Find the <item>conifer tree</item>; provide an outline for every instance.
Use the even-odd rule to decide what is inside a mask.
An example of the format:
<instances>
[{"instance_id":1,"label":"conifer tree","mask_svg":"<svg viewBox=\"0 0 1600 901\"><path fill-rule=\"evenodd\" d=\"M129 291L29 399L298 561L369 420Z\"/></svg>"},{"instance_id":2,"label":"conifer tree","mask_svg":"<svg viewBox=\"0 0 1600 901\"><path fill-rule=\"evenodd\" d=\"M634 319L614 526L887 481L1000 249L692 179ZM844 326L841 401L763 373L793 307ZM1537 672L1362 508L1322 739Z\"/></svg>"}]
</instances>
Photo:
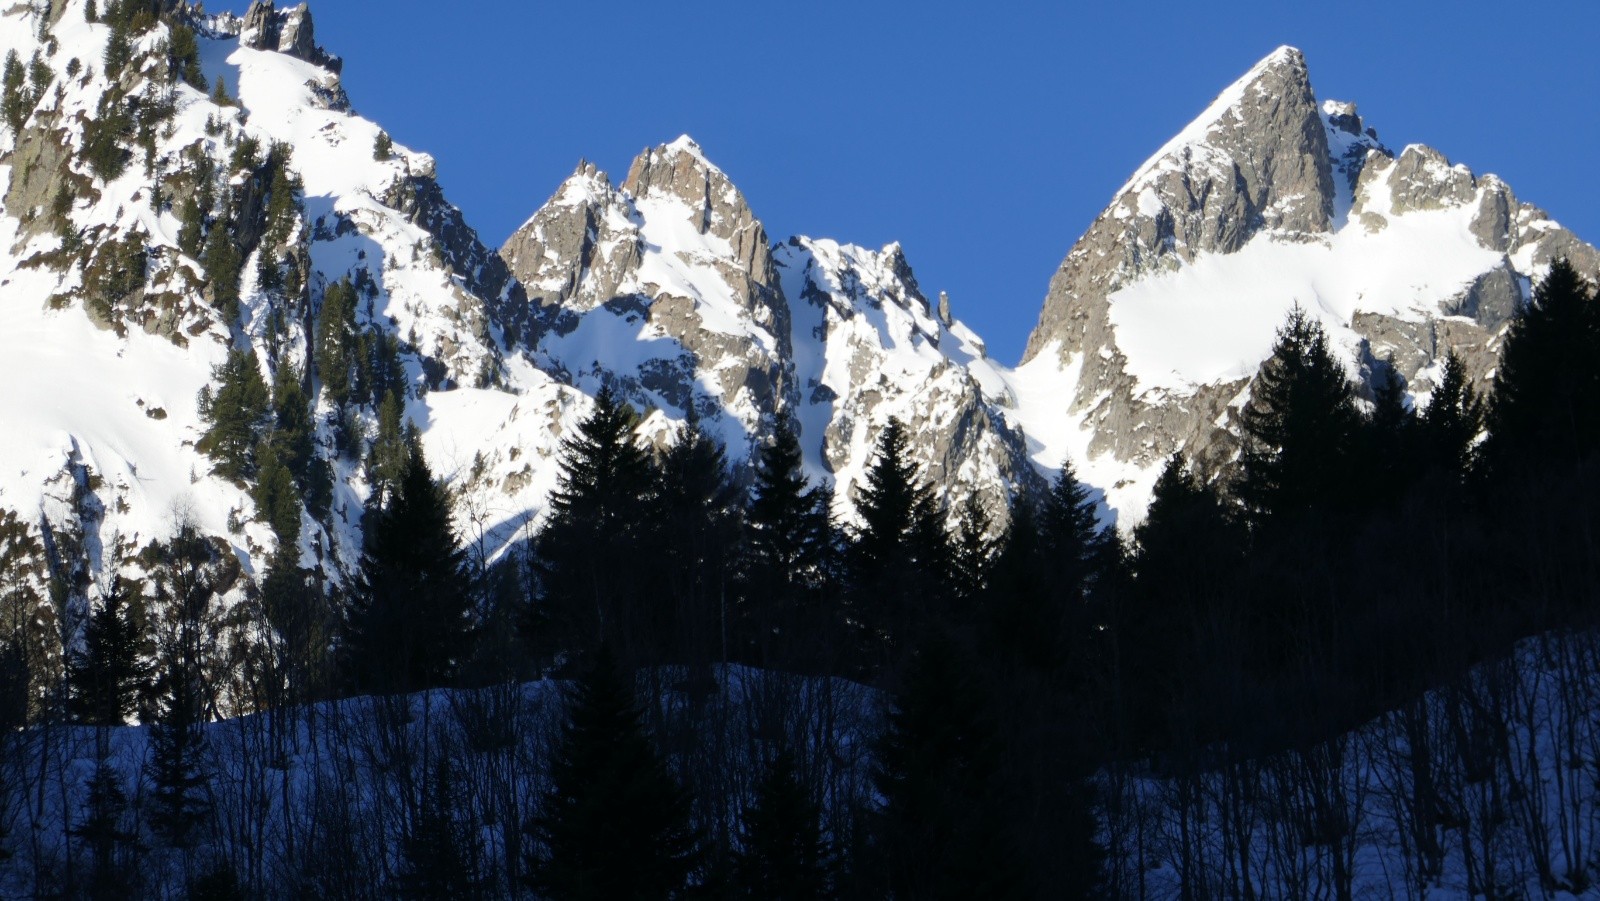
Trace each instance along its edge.
<instances>
[{"instance_id":1,"label":"conifer tree","mask_svg":"<svg viewBox=\"0 0 1600 901\"><path fill-rule=\"evenodd\" d=\"M780 420L772 442L758 450L750 499L745 512L740 565L740 632L755 662L782 665L774 656L788 658L800 650L795 645L799 630L822 633L820 590L828 576L831 541L827 491L810 486L803 470L801 451L797 436L788 422Z\"/></svg>"},{"instance_id":2,"label":"conifer tree","mask_svg":"<svg viewBox=\"0 0 1600 901\"><path fill-rule=\"evenodd\" d=\"M445 489L434 480L419 447L412 446L392 500L368 524L360 572L347 615L344 654L347 678L356 690L377 693L402 693L451 684L469 655L474 633L474 596L465 556L451 522L451 510Z\"/></svg>"},{"instance_id":3,"label":"conifer tree","mask_svg":"<svg viewBox=\"0 0 1600 901\"><path fill-rule=\"evenodd\" d=\"M990 536L992 520L976 494L971 494L963 504L957 530L953 539L952 558L956 595L968 607L978 603L985 592L999 552L999 541ZM963 616L971 615L969 609Z\"/></svg>"},{"instance_id":4,"label":"conifer tree","mask_svg":"<svg viewBox=\"0 0 1600 901\"><path fill-rule=\"evenodd\" d=\"M234 105L234 101L228 92L223 77L219 74L215 80L214 87L211 96L211 100L215 105L223 107L229 107Z\"/></svg>"},{"instance_id":5,"label":"conifer tree","mask_svg":"<svg viewBox=\"0 0 1600 901\"><path fill-rule=\"evenodd\" d=\"M1374 378L1374 404L1370 414L1362 418L1358 426L1354 452L1361 457L1351 462L1363 475L1353 484L1374 504L1389 505L1401 499L1419 476L1423 463L1416 417L1404 405L1405 385L1391 364L1387 370Z\"/></svg>"},{"instance_id":6,"label":"conifer tree","mask_svg":"<svg viewBox=\"0 0 1600 901\"><path fill-rule=\"evenodd\" d=\"M1142 747L1169 738L1172 708L1179 698L1205 688L1194 681L1219 674L1195 671L1203 646L1218 641L1217 630L1227 619L1247 542L1246 533L1214 486L1201 480L1188 466L1182 455L1173 455L1156 482L1146 517L1133 531L1132 566L1134 576L1120 633L1122 693L1132 740Z\"/></svg>"},{"instance_id":7,"label":"conifer tree","mask_svg":"<svg viewBox=\"0 0 1600 901\"><path fill-rule=\"evenodd\" d=\"M923 483L909 457L904 425L892 417L880 435L856 505L861 524L854 532L847 554L848 576L855 612L872 633L866 638L869 660L876 653L892 660L895 646L907 639L907 634L943 614L943 601L950 589L949 544L938 505L930 489Z\"/></svg>"},{"instance_id":8,"label":"conifer tree","mask_svg":"<svg viewBox=\"0 0 1600 901\"><path fill-rule=\"evenodd\" d=\"M639 563L655 570L658 583L666 589L666 596L655 599L654 619L667 661L704 664L722 658L725 646L727 588L731 578L738 532L739 495L729 476L724 449L703 432L693 408L677 440L662 454L656 467L650 516L649 558Z\"/></svg>"},{"instance_id":9,"label":"conifer tree","mask_svg":"<svg viewBox=\"0 0 1600 901\"><path fill-rule=\"evenodd\" d=\"M108 5L108 24L112 25L103 57L103 70L109 79L116 81L132 58L132 47L126 23L121 18L109 15L113 7Z\"/></svg>"},{"instance_id":10,"label":"conifer tree","mask_svg":"<svg viewBox=\"0 0 1600 901\"><path fill-rule=\"evenodd\" d=\"M423 788L423 796L417 812L401 843L401 869L395 884L395 897L412 901L467 901L484 896L483 883L478 871L478 844L471 828L459 821L453 809L455 802L450 764L441 758Z\"/></svg>"},{"instance_id":11,"label":"conifer tree","mask_svg":"<svg viewBox=\"0 0 1600 901\"><path fill-rule=\"evenodd\" d=\"M347 276L326 288L316 334L315 357L316 370L324 392L335 405L343 405L350 397L352 370L356 352L355 318L357 298L355 289Z\"/></svg>"},{"instance_id":12,"label":"conifer tree","mask_svg":"<svg viewBox=\"0 0 1600 901\"><path fill-rule=\"evenodd\" d=\"M384 396L378 411L377 432L367 458L368 477L373 486L371 501L374 505L383 506L398 488L412 454L414 437L404 416L404 403L401 395L389 390Z\"/></svg>"},{"instance_id":13,"label":"conifer tree","mask_svg":"<svg viewBox=\"0 0 1600 901\"><path fill-rule=\"evenodd\" d=\"M529 827L529 884L540 896L557 901L609 901L613 899L666 899L683 897L695 865L697 838L689 818L689 803L644 732L631 689L609 652L602 646L591 669L568 695L566 720L551 762L550 787Z\"/></svg>"},{"instance_id":14,"label":"conifer tree","mask_svg":"<svg viewBox=\"0 0 1600 901\"><path fill-rule=\"evenodd\" d=\"M25 89L26 72L15 50L10 50L5 57L2 76L0 76L0 115L14 133L20 131L30 111Z\"/></svg>"},{"instance_id":15,"label":"conifer tree","mask_svg":"<svg viewBox=\"0 0 1600 901\"><path fill-rule=\"evenodd\" d=\"M1594 289L1566 260L1557 260L1536 288L1531 302L1518 311L1505 338L1489 412L1489 436L1482 451L1489 474L1504 479L1517 469L1541 461L1570 464L1600 448L1600 364L1600 305L1595 302Z\"/></svg>"},{"instance_id":16,"label":"conifer tree","mask_svg":"<svg viewBox=\"0 0 1600 901\"><path fill-rule=\"evenodd\" d=\"M1341 364L1334 356L1321 324L1297 306L1279 330L1271 357L1263 363L1251 386L1251 397L1240 412L1244 435L1238 496L1257 525L1275 516L1300 517L1317 505L1337 505L1350 482L1349 451L1358 420L1353 391Z\"/></svg>"},{"instance_id":17,"label":"conifer tree","mask_svg":"<svg viewBox=\"0 0 1600 901\"><path fill-rule=\"evenodd\" d=\"M298 545L301 528L301 504L292 473L280 458L277 445L272 442L263 442L257 454L259 463L257 481L251 493L257 509L258 518L269 526L283 547L294 547Z\"/></svg>"},{"instance_id":18,"label":"conifer tree","mask_svg":"<svg viewBox=\"0 0 1600 901\"><path fill-rule=\"evenodd\" d=\"M1115 548L1115 535L1099 528L1097 503L1087 486L1078 480L1070 459L1064 461L1039 509L1037 520L1041 552L1046 562L1046 578L1057 590L1065 603L1081 604L1095 583L1107 573Z\"/></svg>"},{"instance_id":19,"label":"conifer tree","mask_svg":"<svg viewBox=\"0 0 1600 901\"><path fill-rule=\"evenodd\" d=\"M103 758L86 784L88 792L83 804L82 817L69 831L69 835L83 846L89 855L86 896L94 901L111 901L135 896L137 889L137 869L132 858L138 849L137 833L126 820L129 806L120 771Z\"/></svg>"},{"instance_id":20,"label":"conifer tree","mask_svg":"<svg viewBox=\"0 0 1600 901\"><path fill-rule=\"evenodd\" d=\"M69 705L76 720L87 725L120 726L135 712L146 677L141 657L144 641L135 613L130 607L127 586L121 578L114 578L99 607L91 615L84 632L82 650L73 655L67 671L71 693Z\"/></svg>"},{"instance_id":21,"label":"conifer tree","mask_svg":"<svg viewBox=\"0 0 1600 901\"><path fill-rule=\"evenodd\" d=\"M168 617L157 634L155 718L149 733L150 751L146 769L153 785L151 823L157 834L174 847L189 848L197 838L197 828L210 814L208 743L203 727L213 711L219 633L214 600L237 581L240 569L236 558L222 552L190 523L180 523L176 534L166 543L155 545L146 552L154 570L154 584Z\"/></svg>"},{"instance_id":22,"label":"conifer tree","mask_svg":"<svg viewBox=\"0 0 1600 901\"><path fill-rule=\"evenodd\" d=\"M774 755L768 765L752 805L744 811L740 844L732 869L733 897L774 901L815 901L835 897L831 849L822 834L819 808L800 781L792 754L785 751Z\"/></svg>"},{"instance_id":23,"label":"conifer tree","mask_svg":"<svg viewBox=\"0 0 1600 901\"><path fill-rule=\"evenodd\" d=\"M314 450L314 429L310 401L303 388L303 375L300 370L285 361L278 366L272 389L273 427L270 438L280 460L288 469L298 484L304 485L309 481L310 465Z\"/></svg>"},{"instance_id":24,"label":"conifer tree","mask_svg":"<svg viewBox=\"0 0 1600 901\"><path fill-rule=\"evenodd\" d=\"M222 314L226 323L231 324L237 319L239 312L239 279L242 262L241 255L229 231L229 224L225 216L219 216L209 230L201 255L201 262L205 270L213 306Z\"/></svg>"},{"instance_id":25,"label":"conifer tree","mask_svg":"<svg viewBox=\"0 0 1600 901\"><path fill-rule=\"evenodd\" d=\"M214 394L209 386L202 388L199 400L199 413L208 426L197 445L199 450L216 460L215 472L227 478L244 479L256 474L258 433L264 424L269 406L269 396L254 355L249 350L231 349L225 361L212 370L212 380L218 386Z\"/></svg>"},{"instance_id":26,"label":"conifer tree","mask_svg":"<svg viewBox=\"0 0 1600 901\"><path fill-rule=\"evenodd\" d=\"M184 200L180 208L180 228L177 238L179 248L188 256L198 258L204 245L204 211L196 197L191 196Z\"/></svg>"},{"instance_id":27,"label":"conifer tree","mask_svg":"<svg viewBox=\"0 0 1600 901\"><path fill-rule=\"evenodd\" d=\"M1466 473L1472 460L1473 446L1483 428L1484 410L1482 401L1467 379L1464 363L1453 351L1447 354L1439 385L1433 391L1428 406L1419 419L1422 448L1428 465L1457 479Z\"/></svg>"},{"instance_id":28,"label":"conifer tree","mask_svg":"<svg viewBox=\"0 0 1600 901\"><path fill-rule=\"evenodd\" d=\"M194 31L183 22L174 22L170 26L169 56L173 70L183 82L203 93L207 87L200 64L198 43Z\"/></svg>"},{"instance_id":29,"label":"conifer tree","mask_svg":"<svg viewBox=\"0 0 1600 901\"><path fill-rule=\"evenodd\" d=\"M592 649L609 640L625 660L635 660L648 636L641 616L655 593L651 578L638 565L649 539L652 481L651 458L634 443L635 412L604 389L596 397L593 412L561 446L559 481L550 501L551 516L537 540L536 566L540 583L540 597L534 612L534 631L546 629L568 649Z\"/></svg>"},{"instance_id":30,"label":"conifer tree","mask_svg":"<svg viewBox=\"0 0 1600 901\"><path fill-rule=\"evenodd\" d=\"M912 659L878 745L873 780L883 804L877 815L877 849L881 859L880 885L863 887L874 896L900 898L1017 898L1021 890L1018 866L1006 836L1008 812L1000 777L1004 754L997 725L990 716L981 690L949 641L938 637L925 643Z\"/></svg>"}]
</instances>

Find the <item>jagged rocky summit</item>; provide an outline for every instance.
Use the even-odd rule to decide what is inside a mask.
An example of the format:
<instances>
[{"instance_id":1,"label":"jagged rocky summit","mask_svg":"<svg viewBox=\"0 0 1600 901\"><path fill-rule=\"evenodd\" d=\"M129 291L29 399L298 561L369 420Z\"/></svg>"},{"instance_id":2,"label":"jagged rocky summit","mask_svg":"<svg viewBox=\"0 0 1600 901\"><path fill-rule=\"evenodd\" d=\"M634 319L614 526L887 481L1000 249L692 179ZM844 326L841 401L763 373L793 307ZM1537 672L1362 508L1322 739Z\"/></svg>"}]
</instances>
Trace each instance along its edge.
<instances>
[{"instance_id":1,"label":"jagged rocky summit","mask_svg":"<svg viewBox=\"0 0 1600 901\"><path fill-rule=\"evenodd\" d=\"M1086 451L1148 472L1177 450L1217 468L1235 454L1235 416L1256 366L1268 355L1276 328L1295 304L1319 318L1334 337L1353 375L1369 390L1374 376L1397 373L1414 400L1426 400L1449 350L1461 356L1480 385L1488 382L1508 319L1552 260L1565 255L1586 273L1600 269L1600 255L1492 175L1478 176L1427 146L1410 145L1397 152L1383 145L1352 103L1317 100L1302 53L1283 46L1252 68L1137 171L1069 252L1054 277L1016 379L1058 378L1063 390L1051 412L1082 424L1091 436ZM1141 504L1136 492L1123 502L1134 513Z\"/></svg>"},{"instance_id":2,"label":"jagged rocky summit","mask_svg":"<svg viewBox=\"0 0 1600 901\"><path fill-rule=\"evenodd\" d=\"M1139 170L1068 254L1053 281L1021 367L994 362L943 295L930 302L899 244L876 250L808 236L773 238L732 180L688 137L642 151L620 183L583 163L497 252L487 247L439 186L430 157L399 145L350 108L337 57L316 45L310 10L256 0L243 15L203 14L178 1L128 39L126 58L105 72L114 27L87 18L84 0L0 12L0 43L32 69L17 121L0 125L0 367L18 388L0 398L0 507L13 512L40 547L83 549L84 567L66 575L80 605L90 586L186 519L258 572L280 541L266 522L257 474L223 475L202 446L201 391L231 350L247 352L267 385L294 383L304 393L314 479L300 478L299 562L340 582L357 562L386 393L397 394L435 469L452 482L460 533L491 559L531 533L556 479L558 448L604 385L642 412L645 440L664 442L693 415L742 469L782 418L798 426L810 476L836 485L836 513L847 522L878 433L891 416L908 423L912 455L953 513L970 496L997 512L1021 489L1039 486L1067 456L1104 497L1108 521L1137 521L1163 459L1179 450L1219 467L1233 454L1233 412L1288 309L1297 302L1327 323L1360 379L1393 366L1420 400L1449 348L1486 379L1508 316L1549 261L1560 254L1594 272L1596 253L1490 176L1478 177L1424 147L1388 150L1351 105L1317 100L1299 52L1283 48L1262 61ZM197 35L192 61L172 56L179 26Z\"/></svg>"}]
</instances>

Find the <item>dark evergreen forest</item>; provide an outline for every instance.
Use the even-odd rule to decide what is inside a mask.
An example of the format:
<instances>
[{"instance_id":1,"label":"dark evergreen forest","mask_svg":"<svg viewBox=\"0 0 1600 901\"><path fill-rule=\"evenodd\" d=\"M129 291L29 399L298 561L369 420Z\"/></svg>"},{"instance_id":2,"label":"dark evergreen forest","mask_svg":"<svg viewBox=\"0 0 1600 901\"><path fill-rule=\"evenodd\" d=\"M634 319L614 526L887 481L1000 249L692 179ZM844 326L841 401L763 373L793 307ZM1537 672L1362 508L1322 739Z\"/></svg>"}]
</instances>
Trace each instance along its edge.
<instances>
[{"instance_id":1,"label":"dark evergreen forest","mask_svg":"<svg viewBox=\"0 0 1600 901\"><path fill-rule=\"evenodd\" d=\"M182 525L143 562L148 584L106 584L80 641L58 668L39 663L37 618L0 623L0 865L35 898L726 898L796 899L1350 897L1359 880L1369 772L1393 775L1385 803L1399 832L1395 895L1415 896L1452 865L1486 898L1589 888L1600 869L1593 837L1600 745L1592 714L1600 705L1600 304L1582 275L1558 261L1508 331L1493 384L1481 392L1449 357L1427 406L1413 410L1380 360L1364 396L1311 316L1295 311L1251 385L1236 463L1206 472L1175 456L1161 474L1147 518L1125 536L1106 526L1069 460L1040 495L1018 490L1010 510L947 509L905 454L905 427L890 421L846 525L833 519L834 499L804 473L794 424L782 422L745 473L690 419L671 446L652 452L635 437L638 413L606 392L563 448L558 491L536 536L491 566L452 530L449 496L401 418L383 348L319 335L318 365L364 374L342 387L384 399L359 578L337 590L282 556L226 611L218 599L245 579L234 556ZM249 362L229 359L206 403L216 466L259 478L262 509L312 482L294 377L269 389ZM215 725L220 693L249 699L251 715ZM62 748L89 740L96 765L67 764ZM290 506L278 531L291 547L299 510Z\"/></svg>"}]
</instances>

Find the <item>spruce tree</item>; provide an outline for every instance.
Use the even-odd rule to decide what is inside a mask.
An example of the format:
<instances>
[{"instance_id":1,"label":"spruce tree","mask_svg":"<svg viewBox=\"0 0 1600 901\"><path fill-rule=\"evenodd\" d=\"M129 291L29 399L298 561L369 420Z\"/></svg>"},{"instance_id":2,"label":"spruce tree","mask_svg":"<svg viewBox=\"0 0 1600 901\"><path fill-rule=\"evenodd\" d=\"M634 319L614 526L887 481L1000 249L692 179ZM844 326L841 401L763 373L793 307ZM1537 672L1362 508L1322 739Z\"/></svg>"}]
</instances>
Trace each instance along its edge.
<instances>
[{"instance_id":1,"label":"spruce tree","mask_svg":"<svg viewBox=\"0 0 1600 901\"><path fill-rule=\"evenodd\" d=\"M1600 305L1595 302L1594 289L1566 260L1557 260L1536 288L1531 302L1518 311L1505 337L1489 412L1489 435L1482 452L1489 474L1503 480L1519 469L1542 461L1569 465L1600 448L1600 355Z\"/></svg>"},{"instance_id":2,"label":"spruce tree","mask_svg":"<svg viewBox=\"0 0 1600 901\"><path fill-rule=\"evenodd\" d=\"M1078 480L1070 459L1064 461L1040 506L1037 519L1041 552L1046 562L1046 577L1066 603L1082 604L1095 583L1106 575L1115 551L1115 534L1109 530L1101 531L1098 521L1098 505L1089 487Z\"/></svg>"},{"instance_id":3,"label":"spruce tree","mask_svg":"<svg viewBox=\"0 0 1600 901\"><path fill-rule=\"evenodd\" d=\"M969 608L959 618L968 619L972 613L971 607L979 603L987 588L999 549L999 541L990 535L992 520L976 493L968 496L961 508L957 530L952 543L952 569L955 579L955 592L960 601Z\"/></svg>"},{"instance_id":4,"label":"spruce tree","mask_svg":"<svg viewBox=\"0 0 1600 901\"><path fill-rule=\"evenodd\" d=\"M14 133L19 132L26 120L30 110L25 90L26 71L15 50L10 50L5 57L2 76L0 76L0 115Z\"/></svg>"},{"instance_id":5,"label":"spruce tree","mask_svg":"<svg viewBox=\"0 0 1600 901\"><path fill-rule=\"evenodd\" d=\"M342 405L349 399L351 391L352 368L356 355L356 335L355 318L357 297L355 289L347 276L328 286L324 292L322 309L317 326L314 358L318 377L327 396L336 406Z\"/></svg>"},{"instance_id":6,"label":"spruce tree","mask_svg":"<svg viewBox=\"0 0 1600 901\"><path fill-rule=\"evenodd\" d=\"M251 493L256 506L258 519L271 527L281 547L297 547L301 529L301 503L292 472L281 460L277 447L272 442L263 442L258 454L258 479Z\"/></svg>"},{"instance_id":7,"label":"spruce tree","mask_svg":"<svg viewBox=\"0 0 1600 901\"><path fill-rule=\"evenodd\" d=\"M739 848L732 867L732 897L776 901L817 901L835 897L831 850L821 831L820 808L809 796L798 775L793 756L786 751L775 754L767 766L753 803L744 811Z\"/></svg>"},{"instance_id":8,"label":"spruce tree","mask_svg":"<svg viewBox=\"0 0 1600 901\"><path fill-rule=\"evenodd\" d=\"M949 543L936 500L910 460L904 425L892 417L878 438L873 461L866 474L855 508L862 524L854 530L846 561L854 612L871 633L864 638L868 662L892 660L908 636L945 613L943 601L951 591Z\"/></svg>"},{"instance_id":9,"label":"spruce tree","mask_svg":"<svg viewBox=\"0 0 1600 901\"><path fill-rule=\"evenodd\" d=\"M450 764L441 758L423 788L423 796L419 808L401 842L401 868L394 885L395 897L409 901L469 901L484 896L484 885L478 871L478 843L471 827L459 820L453 808L456 803Z\"/></svg>"},{"instance_id":10,"label":"spruce tree","mask_svg":"<svg viewBox=\"0 0 1600 901\"><path fill-rule=\"evenodd\" d=\"M225 324L231 325L239 316L241 254L230 232L230 223L225 215L219 215L207 234L200 261L205 269L212 305L222 314Z\"/></svg>"},{"instance_id":11,"label":"spruce tree","mask_svg":"<svg viewBox=\"0 0 1600 901\"><path fill-rule=\"evenodd\" d=\"M198 828L210 813L208 743L204 727L212 712L219 653L215 600L238 580L238 559L221 551L190 524L184 522L170 541L149 548L146 558L153 562L155 587L167 614L157 637L155 718L149 732L150 752L146 767L153 786L150 822L158 835L173 847L188 848L196 841Z\"/></svg>"},{"instance_id":12,"label":"spruce tree","mask_svg":"<svg viewBox=\"0 0 1600 901\"><path fill-rule=\"evenodd\" d=\"M655 469L647 558L638 564L652 568L666 596L657 598L650 618L663 645L659 650L666 661L701 665L724 658L727 590L731 579L738 533L739 493L732 483L723 449L703 432L693 411L676 441L661 456Z\"/></svg>"},{"instance_id":13,"label":"spruce tree","mask_svg":"<svg viewBox=\"0 0 1600 901\"><path fill-rule=\"evenodd\" d=\"M586 650L608 641L625 660L637 660L650 639L644 614L656 593L652 578L638 566L649 537L653 478L650 457L634 443L635 412L604 389L596 396L594 410L562 444L557 487L550 500L550 518L536 541L536 567L541 589L530 626L567 649Z\"/></svg>"},{"instance_id":14,"label":"spruce tree","mask_svg":"<svg viewBox=\"0 0 1600 901\"><path fill-rule=\"evenodd\" d=\"M1453 351L1447 355L1440 380L1418 422L1425 465L1458 480L1466 474L1471 464L1474 444L1483 428L1484 412L1482 401L1467 379L1464 364Z\"/></svg>"},{"instance_id":15,"label":"spruce tree","mask_svg":"<svg viewBox=\"0 0 1600 901\"><path fill-rule=\"evenodd\" d=\"M1359 419L1352 388L1340 363L1334 356L1321 324L1297 306L1278 332L1272 355L1263 363L1250 388L1250 398L1239 414L1244 432L1238 495L1256 525L1275 517L1301 518L1313 509L1339 505L1351 483L1349 460L1351 444Z\"/></svg>"},{"instance_id":16,"label":"spruce tree","mask_svg":"<svg viewBox=\"0 0 1600 901\"><path fill-rule=\"evenodd\" d=\"M120 771L103 758L86 784L88 791L83 804L81 819L67 831L89 854L86 895L94 901L110 901L131 897L137 893L137 868L132 858L138 849L137 833L127 821L129 806Z\"/></svg>"},{"instance_id":17,"label":"spruce tree","mask_svg":"<svg viewBox=\"0 0 1600 901\"><path fill-rule=\"evenodd\" d=\"M880 856L879 884L862 888L877 897L932 899L1017 898L1021 890L1019 868L1007 836L1010 799L1005 796L1000 777L1005 757L998 729L972 671L947 639L935 638L925 643L913 657L878 744L872 779L883 804L876 814L877 851Z\"/></svg>"},{"instance_id":18,"label":"spruce tree","mask_svg":"<svg viewBox=\"0 0 1600 901\"><path fill-rule=\"evenodd\" d=\"M410 460L414 439L405 417L403 396L391 390L385 394L378 410L377 432L366 460L369 480L373 486L371 503L377 506L384 506L398 488Z\"/></svg>"},{"instance_id":19,"label":"spruce tree","mask_svg":"<svg viewBox=\"0 0 1600 901\"><path fill-rule=\"evenodd\" d=\"M454 683L458 669L470 655L474 632L474 596L466 558L452 525L449 501L444 488L434 480L419 447L412 446L392 501L373 516L367 528L361 567L347 614L343 656L350 685L359 691L388 694L411 692Z\"/></svg>"},{"instance_id":20,"label":"spruce tree","mask_svg":"<svg viewBox=\"0 0 1600 901\"><path fill-rule=\"evenodd\" d=\"M566 719L551 762L550 787L529 827L528 871L530 888L551 901L612 901L616 899L667 899L685 896L696 857L697 838L689 818L689 802L645 734L631 688L604 647L595 656L593 667L568 695Z\"/></svg>"},{"instance_id":21,"label":"spruce tree","mask_svg":"<svg viewBox=\"0 0 1600 901\"><path fill-rule=\"evenodd\" d=\"M126 584L119 578L114 578L99 607L91 615L84 632L82 650L74 654L69 664L70 709L77 721L86 725L121 726L135 712L146 677L141 658L144 642L135 613L130 607Z\"/></svg>"},{"instance_id":22,"label":"spruce tree","mask_svg":"<svg viewBox=\"0 0 1600 901\"><path fill-rule=\"evenodd\" d=\"M1131 561L1133 577L1118 635L1121 693L1130 740L1141 750L1162 746L1174 737L1175 719L1187 719L1192 709L1176 710L1188 699L1207 690L1202 682L1222 674L1204 670L1198 664L1219 639L1219 630L1231 621L1234 591L1247 544L1247 534L1213 484L1203 481L1190 469L1181 454L1172 457L1156 482L1146 518L1134 528Z\"/></svg>"},{"instance_id":23,"label":"spruce tree","mask_svg":"<svg viewBox=\"0 0 1600 901\"><path fill-rule=\"evenodd\" d=\"M215 471L226 478L245 479L255 475L258 437L269 408L269 395L253 353L247 350L231 349L226 360L212 370L212 380L218 386L214 394L209 386L202 388L199 400L199 413L208 427L196 448L216 461Z\"/></svg>"},{"instance_id":24,"label":"spruce tree","mask_svg":"<svg viewBox=\"0 0 1600 901\"><path fill-rule=\"evenodd\" d=\"M796 640L802 632L820 636L826 630L820 606L830 563L831 540L827 491L810 486L803 470L801 451L797 436L787 421L780 421L772 442L758 450L750 499L745 511L739 578L741 643L755 662L768 665L793 664L800 651Z\"/></svg>"}]
</instances>

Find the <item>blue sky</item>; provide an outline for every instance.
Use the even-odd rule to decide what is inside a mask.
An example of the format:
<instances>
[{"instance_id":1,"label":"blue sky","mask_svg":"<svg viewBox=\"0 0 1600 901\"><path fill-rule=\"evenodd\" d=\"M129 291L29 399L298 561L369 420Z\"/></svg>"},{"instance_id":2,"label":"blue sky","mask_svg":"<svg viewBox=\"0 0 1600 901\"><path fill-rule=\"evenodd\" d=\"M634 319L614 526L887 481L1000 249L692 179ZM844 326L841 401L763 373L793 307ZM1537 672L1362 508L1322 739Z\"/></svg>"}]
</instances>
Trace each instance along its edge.
<instances>
[{"instance_id":1,"label":"blue sky","mask_svg":"<svg viewBox=\"0 0 1600 901\"><path fill-rule=\"evenodd\" d=\"M1056 265L1133 169L1239 75L1281 43L1304 49L1319 98L1351 100L1390 147L1423 142L1481 173L1492 172L1590 242L1600 241L1600 3L1568 2L1123 4L1029 3L684 3L389 0L384 3L311 0L319 42L347 59L344 80L356 108L407 145L436 155L444 189L492 247L502 243L585 157L620 181L637 151L689 132L741 188L775 240L797 233L877 246L899 239L929 298L948 290L955 313L985 337L995 358L1015 364Z\"/></svg>"}]
</instances>

